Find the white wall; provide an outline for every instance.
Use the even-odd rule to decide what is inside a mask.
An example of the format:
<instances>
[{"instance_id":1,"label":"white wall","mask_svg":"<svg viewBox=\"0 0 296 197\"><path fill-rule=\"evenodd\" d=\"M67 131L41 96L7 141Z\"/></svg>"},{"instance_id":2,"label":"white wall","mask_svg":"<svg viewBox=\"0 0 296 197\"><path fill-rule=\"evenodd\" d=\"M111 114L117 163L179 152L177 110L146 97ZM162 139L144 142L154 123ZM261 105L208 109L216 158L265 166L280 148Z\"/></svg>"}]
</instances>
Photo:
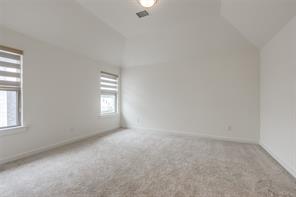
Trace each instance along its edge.
<instances>
[{"instance_id":1,"label":"white wall","mask_svg":"<svg viewBox=\"0 0 296 197\"><path fill-rule=\"evenodd\" d=\"M98 74L101 69L119 74L120 70L118 67L104 66L107 64L94 61L78 54L72 53L45 43L4 28L0 28L0 44L24 50L24 62L23 66L24 74L23 80L24 88L24 122L28 127L26 131L20 130L21 132L11 135L2 135L0 130L0 163L4 162L26 153L56 144L78 137L87 136L91 134L113 129L118 128L120 124L120 117L118 116L101 118L103 117L98 117L99 97Z\"/></svg>"},{"instance_id":2,"label":"white wall","mask_svg":"<svg viewBox=\"0 0 296 197\"><path fill-rule=\"evenodd\" d=\"M260 143L296 177L296 55L296 16L261 50L261 136Z\"/></svg>"},{"instance_id":3,"label":"white wall","mask_svg":"<svg viewBox=\"0 0 296 197\"><path fill-rule=\"evenodd\" d=\"M202 133L202 134L254 142L258 141L258 106L257 77L256 62L253 61L253 56L237 58L233 57L222 59L216 59L210 62L187 61L161 64L130 68L123 69L122 74L123 119L123 126L145 128ZM230 130L228 126L232 127Z\"/></svg>"},{"instance_id":4,"label":"white wall","mask_svg":"<svg viewBox=\"0 0 296 197\"><path fill-rule=\"evenodd\" d=\"M188 26L169 32L161 32L142 35L127 40L125 59L126 67L122 69L122 126L195 133L235 140L257 142L259 141L259 54L255 47L249 44L233 27L228 25L223 19L216 17L206 17L196 26Z\"/></svg>"}]
</instances>

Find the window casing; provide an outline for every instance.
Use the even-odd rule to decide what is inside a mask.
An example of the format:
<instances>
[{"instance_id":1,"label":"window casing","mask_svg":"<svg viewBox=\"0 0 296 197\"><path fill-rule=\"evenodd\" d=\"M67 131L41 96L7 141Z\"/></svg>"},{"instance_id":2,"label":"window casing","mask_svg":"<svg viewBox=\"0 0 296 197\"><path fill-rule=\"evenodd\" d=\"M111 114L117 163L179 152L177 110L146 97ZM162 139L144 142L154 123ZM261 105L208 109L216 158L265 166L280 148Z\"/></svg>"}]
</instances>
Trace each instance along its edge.
<instances>
[{"instance_id":1,"label":"window casing","mask_svg":"<svg viewBox=\"0 0 296 197\"><path fill-rule=\"evenodd\" d=\"M22 125L22 51L14 49L8 47L0 46L0 129L4 129L13 127L17 127Z\"/></svg>"},{"instance_id":2,"label":"window casing","mask_svg":"<svg viewBox=\"0 0 296 197\"><path fill-rule=\"evenodd\" d=\"M117 75L104 72L101 72L100 75L100 93L101 91L100 98L100 114L103 115L107 115L114 114L118 112L118 82L119 78Z\"/></svg>"}]
</instances>

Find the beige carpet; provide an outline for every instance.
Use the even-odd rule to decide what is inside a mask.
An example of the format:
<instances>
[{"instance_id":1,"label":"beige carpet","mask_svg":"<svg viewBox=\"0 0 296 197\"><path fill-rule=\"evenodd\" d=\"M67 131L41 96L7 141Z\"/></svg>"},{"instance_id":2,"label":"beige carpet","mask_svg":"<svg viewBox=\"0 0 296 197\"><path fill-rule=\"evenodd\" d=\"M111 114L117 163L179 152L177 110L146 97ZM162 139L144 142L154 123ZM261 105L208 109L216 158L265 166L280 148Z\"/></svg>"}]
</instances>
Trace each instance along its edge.
<instances>
[{"instance_id":1,"label":"beige carpet","mask_svg":"<svg viewBox=\"0 0 296 197\"><path fill-rule=\"evenodd\" d=\"M0 197L94 197L98 196L127 197L162 197L185 197L189 196L210 197L296 197L296 181L258 146L254 145L227 142L164 134L158 134L133 130L123 130L106 136L93 138L13 163L3 166L0 172Z\"/></svg>"}]
</instances>

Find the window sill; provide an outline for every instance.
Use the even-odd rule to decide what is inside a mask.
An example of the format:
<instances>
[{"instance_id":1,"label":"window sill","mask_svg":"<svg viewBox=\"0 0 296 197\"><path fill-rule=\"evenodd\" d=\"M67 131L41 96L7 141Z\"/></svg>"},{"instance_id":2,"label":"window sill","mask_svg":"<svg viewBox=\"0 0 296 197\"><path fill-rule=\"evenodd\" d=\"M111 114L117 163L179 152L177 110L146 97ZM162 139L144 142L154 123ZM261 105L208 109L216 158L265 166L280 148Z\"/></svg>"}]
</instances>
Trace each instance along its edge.
<instances>
[{"instance_id":1,"label":"window sill","mask_svg":"<svg viewBox=\"0 0 296 197\"><path fill-rule=\"evenodd\" d=\"M14 135L27 131L28 127L26 126L16 126L18 127L14 127L8 128L0 129L0 137L5 136Z\"/></svg>"},{"instance_id":2,"label":"window sill","mask_svg":"<svg viewBox=\"0 0 296 197\"><path fill-rule=\"evenodd\" d=\"M97 116L100 118L109 118L116 117L120 115L119 113L112 113L108 114L101 114Z\"/></svg>"}]
</instances>

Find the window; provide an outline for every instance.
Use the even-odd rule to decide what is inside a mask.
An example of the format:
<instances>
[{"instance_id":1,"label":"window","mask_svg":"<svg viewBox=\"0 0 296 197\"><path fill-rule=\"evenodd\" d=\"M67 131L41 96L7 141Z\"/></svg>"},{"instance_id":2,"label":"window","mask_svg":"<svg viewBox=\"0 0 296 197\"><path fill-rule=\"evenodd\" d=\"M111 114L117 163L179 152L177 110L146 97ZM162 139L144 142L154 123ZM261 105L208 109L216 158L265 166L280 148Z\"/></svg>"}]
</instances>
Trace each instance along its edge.
<instances>
[{"instance_id":1,"label":"window","mask_svg":"<svg viewBox=\"0 0 296 197\"><path fill-rule=\"evenodd\" d=\"M22 51L2 46L0 46L0 129L12 127L21 126L21 102L22 86L21 82L22 82L21 76L22 66L21 68L22 62Z\"/></svg>"},{"instance_id":2,"label":"window","mask_svg":"<svg viewBox=\"0 0 296 197\"><path fill-rule=\"evenodd\" d=\"M101 115L112 114L117 112L118 104L118 76L116 75L104 72L101 72L100 81L100 85L101 95L100 99L101 109Z\"/></svg>"}]
</instances>

